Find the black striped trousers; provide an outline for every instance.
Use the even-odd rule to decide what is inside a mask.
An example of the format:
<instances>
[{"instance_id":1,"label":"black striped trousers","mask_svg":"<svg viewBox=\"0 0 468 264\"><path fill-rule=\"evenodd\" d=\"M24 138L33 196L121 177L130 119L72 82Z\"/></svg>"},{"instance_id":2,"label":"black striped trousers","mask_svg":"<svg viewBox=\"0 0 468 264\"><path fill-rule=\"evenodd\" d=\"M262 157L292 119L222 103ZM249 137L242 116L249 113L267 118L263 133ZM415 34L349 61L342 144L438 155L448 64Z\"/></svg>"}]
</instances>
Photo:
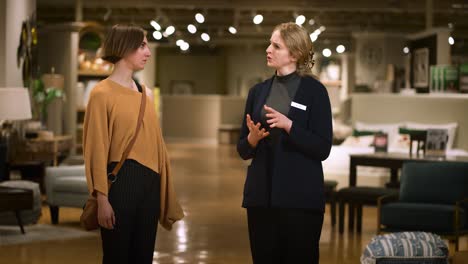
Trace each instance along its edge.
<instances>
[{"instance_id":1,"label":"black striped trousers","mask_svg":"<svg viewBox=\"0 0 468 264\"><path fill-rule=\"evenodd\" d=\"M108 198L115 214L116 221L113 231L101 227L101 233L103 253L103 263L106 264L128 263L151 264L153 259L153 255L157 230L157 222L159 217L160 201L160 175L152 170L134 160L127 159L117 175L117 180L112 184ZM114 162L107 167L109 172L118 164Z\"/></svg>"}]
</instances>

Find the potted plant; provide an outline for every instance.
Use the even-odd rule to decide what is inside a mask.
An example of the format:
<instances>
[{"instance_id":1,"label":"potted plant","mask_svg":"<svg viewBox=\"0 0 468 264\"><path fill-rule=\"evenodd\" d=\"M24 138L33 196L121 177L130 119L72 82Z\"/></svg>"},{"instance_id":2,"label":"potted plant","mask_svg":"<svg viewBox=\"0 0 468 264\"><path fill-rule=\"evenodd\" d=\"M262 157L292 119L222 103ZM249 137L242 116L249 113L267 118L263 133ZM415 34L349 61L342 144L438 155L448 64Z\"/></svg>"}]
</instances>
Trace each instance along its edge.
<instances>
[{"instance_id":1,"label":"potted plant","mask_svg":"<svg viewBox=\"0 0 468 264\"><path fill-rule=\"evenodd\" d=\"M48 115L47 111L49 104L58 98L65 98L65 94L61 89L54 87L45 87L44 82L40 79L35 79L33 82L32 96L34 104L34 118L40 120L42 124L46 124L47 120L47 115Z\"/></svg>"}]
</instances>

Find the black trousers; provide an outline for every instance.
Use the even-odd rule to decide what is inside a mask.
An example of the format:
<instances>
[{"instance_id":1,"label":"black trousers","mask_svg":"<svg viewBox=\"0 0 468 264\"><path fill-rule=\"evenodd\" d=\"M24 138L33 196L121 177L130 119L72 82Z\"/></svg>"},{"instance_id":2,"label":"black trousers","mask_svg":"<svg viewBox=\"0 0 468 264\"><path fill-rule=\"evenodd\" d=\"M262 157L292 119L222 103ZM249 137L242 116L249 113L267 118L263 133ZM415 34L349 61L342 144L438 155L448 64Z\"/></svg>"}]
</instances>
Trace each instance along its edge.
<instances>
[{"instance_id":1,"label":"black trousers","mask_svg":"<svg viewBox=\"0 0 468 264\"><path fill-rule=\"evenodd\" d=\"M306 209L290 209L268 208L247 208L248 226L251 251L254 264L314 264L319 263L319 243L324 216L322 212Z\"/></svg>"},{"instance_id":2,"label":"black trousers","mask_svg":"<svg viewBox=\"0 0 468 264\"><path fill-rule=\"evenodd\" d=\"M108 197L115 214L116 221L113 231L101 227L101 233L103 252L103 264L129 263L151 264L153 260L153 255L157 230L157 222L159 217L160 201L160 175L152 170L144 166L133 160L126 160L119 172L117 176L117 180L112 184ZM109 173L117 163L111 163L108 167Z\"/></svg>"}]
</instances>

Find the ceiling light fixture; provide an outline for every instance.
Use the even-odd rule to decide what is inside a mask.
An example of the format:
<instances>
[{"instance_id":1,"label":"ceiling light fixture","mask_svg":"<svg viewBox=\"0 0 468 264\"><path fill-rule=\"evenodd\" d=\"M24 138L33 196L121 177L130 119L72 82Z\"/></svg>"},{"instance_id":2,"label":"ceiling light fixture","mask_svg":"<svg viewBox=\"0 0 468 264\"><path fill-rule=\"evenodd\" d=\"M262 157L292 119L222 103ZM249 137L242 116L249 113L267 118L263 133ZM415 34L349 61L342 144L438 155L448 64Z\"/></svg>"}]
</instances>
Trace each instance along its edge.
<instances>
[{"instance_id":1,"label":"ceiling light fixture","mask_svg":"<svg viewBox=\"0 0 468 264\"><path fill-rule=\"evenodd\" d=\"M183 51L187 51L188 50L190 46L189 43L185 42L184 42L180 45L180 49Z\"/></svg>"},{"instance_id":2,"label":"ceiling light fixture","mask_svg":"<svg viewBox=\"0 0 468 264\"><path fill-rule=\"evenodd\" d=\"M454 45L455 41L453 37L451 35L448 39L448 43L451 45Z\"/></svg>"},{"instance_id":3,"label":"ceiling light fixture","mask_svg":"<svg viewBox=\"0 0 468 264\"><path fill-rule=\"evenodd\" d=\"M323 56L328 57L330 57L332 53L330 49L326 48L322 51Z\"/></svg>"},{"instance_id":4,"label":"ceiling light fixture","mask_svg":"<svg viewBox=\"0 0 468 264\"><path fill-rule=\"evenodd\" d=\"M306 19L304 15L299 15L298 17L297 15L295 22L297 25L301 25L302 26L305 22Z\"/></svg>"},{"instance_id":5,"label":"ceiling light fixture","mask_svg":"<svg viewBox=\"0 0 468 264\"><path fill-rule=\"evenodd\" d=\"M206 42L210 41L210 36L206 33L202 33L201 35L201 39Z\"/></svg>"},{"instance_id":6,"label":"ceiling light fixture","mask_svg":"<svg viewBox=\"0 0 468 264\"><path fill-rule=\"evenodd\" d=\"M228 29L231 34L236 34L237 33L237 29L233 26L230 26L229 29Z\"/></svg>"},{"instance_id":7,"label":"ceiling light fixture","mask_svg":"<svg viewBox=\"0 0 468 264\"><path fill-rule=\"evenodd\" d=\"M153 38L157 40L163 39L162 38L163 36L161 32L157 31L154 31L153 34Z\"/></svg>"},{"instance_id":8,"label":"ceiling light fixture","mask_svg":"<svg viewBox=\"0 0 468 264\"><path fill-rule=\"evenodd\" d=\"M178 39L176 42L176 44L177 46L181 46L185 41L182 39Z\"/></svg>"},{"instance_id":9,"label":"ceiling light fixture","mask_svg":"<svg viewBox=\"0 0 468 264\"><path fill-rule=\"evenodd\" d=\"M318 35L313 33L311 33L310 36L312 42L314 42L318 39Z\"/></svg>"},{"instance_id":10,"label":"ceiling light fixture","mask_svg":"<svg viewBox=\"0 0 468 264\"><path fill-rule=\"evenodd\" d=\"M261 24L262 23L264 18L263 19L263 15L259 14L256 14L253 19L253 23L257 25Z\"/></svg>"},{"instance_id":11,"label":"ceiling light fixture","mask_svg":"<svg viewBox=\"0 0 468 264\"><path fill-rule=\"evenodd\" d=\"M337 53L341 53L340 54L344 52L346 50L344 45L338 45L336 48Z\"/></svg>"},{"instance_id":12,"label":"ceiling light fixture","mask_svg":"<svg viewBox=\"0 0 468 264\"><path fill-rule=\"evenodd\" d=\"M191 24L190 23L187 27L188 32L192 34L195 34L197 31L197 29L195 25Z\"/></svg>"},{"instance_id":13,"label":"ceiling light fixture","mask_svg":"<svg viewBox=\"0 0 468 264\"><path fill-rule=\"evenodd\" d=\"M202 13L197 13L195 16L196 21L201 24L202 23L204 23L205 19L204 15L200 14Z\"/></svg>"},{"instance_id":14,"label":"ceiling light fixture","mask_svg":"<svg viewBox=\"0 0 468 264\"><path fill-rule=\"evenodd\" d=\"M155 30L160 31L161 29L161 27L159 23L154 20L151 20L150 24Z\"/></svg>"},{"instance_id":15,"label":"ceiling light fixture","mask_svg":"<svg viewBox=\"0 0 468 264\"><path fill-rule=\"evenodd\" d=\"M166 28L165 32L168 36L172 35L175 31L175 27L174 26L170 26Z\"/></svg>"}]
</instances>

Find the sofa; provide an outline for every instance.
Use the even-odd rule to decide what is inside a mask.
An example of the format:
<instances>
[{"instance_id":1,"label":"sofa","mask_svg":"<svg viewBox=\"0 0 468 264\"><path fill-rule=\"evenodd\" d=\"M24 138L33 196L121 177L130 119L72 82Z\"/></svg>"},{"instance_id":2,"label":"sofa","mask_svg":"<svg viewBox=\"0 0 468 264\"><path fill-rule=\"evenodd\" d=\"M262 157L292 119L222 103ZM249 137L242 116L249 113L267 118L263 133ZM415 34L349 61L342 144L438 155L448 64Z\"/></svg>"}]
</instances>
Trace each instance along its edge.
<instances>
[{"instance_id":1,"label":"sofa","mask_svg":"<svg viewBox=\"0 0 468 264\"><path fill-rule=\"evenodd\" d=\"M400 191L398 195L394 196L388 196L379 198L378 205L378 233L384 232L407 231L420 231L431 232L445 237L455 242L455 250L458 251L459 242L459 237L468 234L468 219L467 215L468 207L468 163L462 163L439 161L433 162L409 162L404 165L402 170Z\"/></svg>"},{"instance_id":2,"label":"sofa","mask_svg":"<svg viewBox=\"0 0 468 264\"><path fill-rule=\"evenodd\" d=\"M84 165L63 165L65 166L51 167L46 167L45 186L47 198L47 202L50 208L51 219L53 224L57 224L59 219L59 207L68 207L83 208L84 205L89 196L87 186L85 174L85 169Z\"/></svg>"}]
</instances>

